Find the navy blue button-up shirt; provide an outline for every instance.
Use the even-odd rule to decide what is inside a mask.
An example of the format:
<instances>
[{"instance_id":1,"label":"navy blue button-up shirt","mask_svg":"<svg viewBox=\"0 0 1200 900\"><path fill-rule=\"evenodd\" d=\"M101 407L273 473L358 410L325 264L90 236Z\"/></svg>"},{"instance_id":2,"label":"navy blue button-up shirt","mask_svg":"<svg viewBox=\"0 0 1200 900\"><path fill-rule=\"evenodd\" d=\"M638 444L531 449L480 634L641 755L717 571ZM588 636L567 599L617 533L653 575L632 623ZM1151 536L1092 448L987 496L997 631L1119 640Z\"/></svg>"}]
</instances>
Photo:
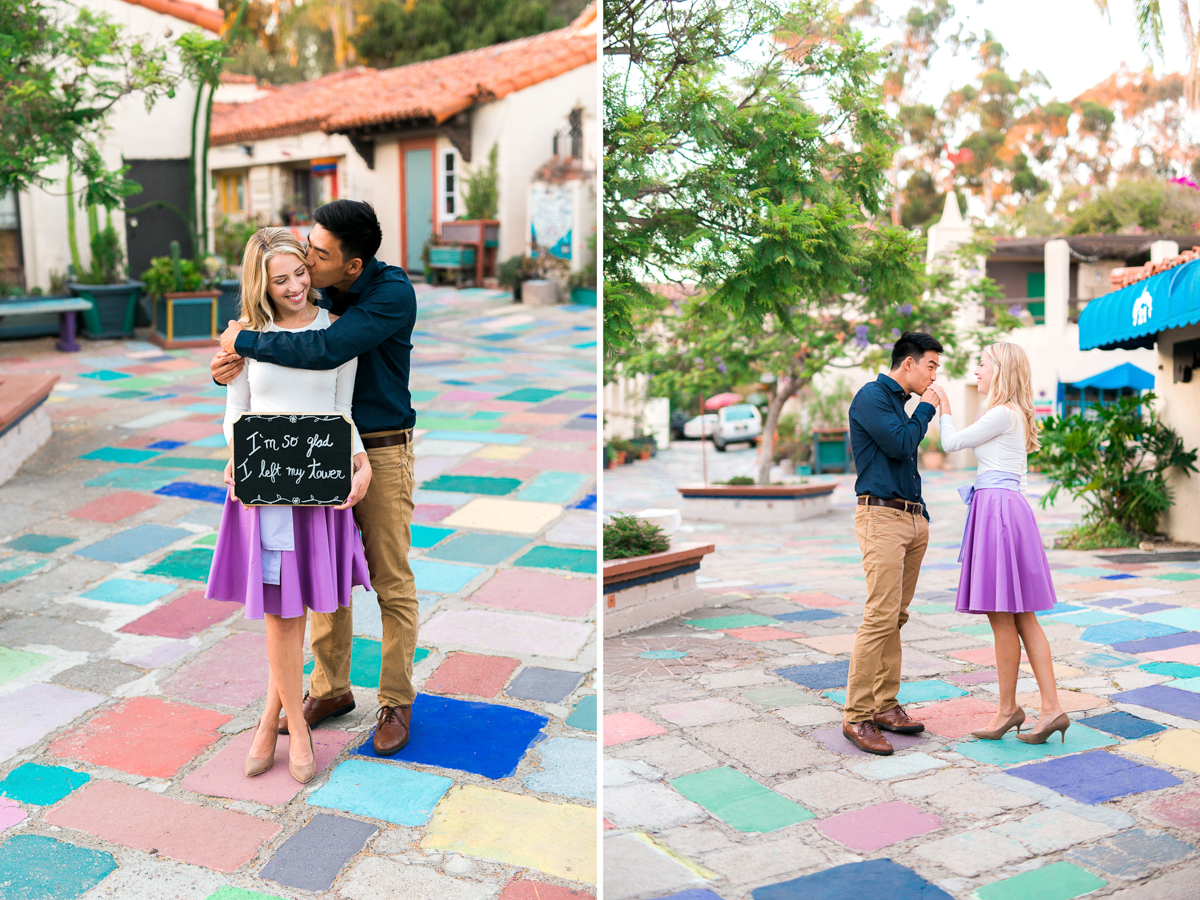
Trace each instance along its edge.
<instances>
[{"instance_id":1,"label":"navy blue button-up shirt","mask_svg":"<svg viewBox=\"0 0 1200 900\"><path fill-rule=\"evenodd\" d=\"M350 289L344 292L328 287L320 305L341 317L327 329L292 333L242 331L235 340L236 353L244 357L288 367L318 370L333 369L357 357L358 363L351 413L360 434L411 428L416 424L409 386L412 333L416 318L416 294L404 270L373 258L368 261Z\"/></svg>"},{"instance_id":2,"label":"navy blue button-up shirt","mask_svg":"<svg viewBox=\"0 0 1200 900\"><path fill-rule=\"evenodd\" d=\"M918 448L936 411L932 404L920 402L910 418L903 409L909 394L889 375L880 374L875 382L867 384L855 396L849 410L850 440L858 474L855 489L857 495L870 495L883 499L896 499L923 503L920 478L917 467ZM929 519L928 510L923 513Z\"/></svg>"}]
</instances>

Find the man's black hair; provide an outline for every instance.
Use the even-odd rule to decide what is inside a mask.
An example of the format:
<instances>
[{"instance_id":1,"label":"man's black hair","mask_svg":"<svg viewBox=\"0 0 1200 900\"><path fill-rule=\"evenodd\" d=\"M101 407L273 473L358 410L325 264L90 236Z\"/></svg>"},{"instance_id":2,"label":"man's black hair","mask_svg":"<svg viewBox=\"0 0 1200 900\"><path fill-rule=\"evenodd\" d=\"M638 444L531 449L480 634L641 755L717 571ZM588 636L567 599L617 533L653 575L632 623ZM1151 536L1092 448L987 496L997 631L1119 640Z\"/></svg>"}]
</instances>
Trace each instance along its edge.
<instances>
[{"instance_id":1,"label":"man's black hair","mask_svg":"<svg viewBox=\"0 0 1200 900\"><path fill-rule=\"evenodd\" d=\"M382 238L382 231L373 207L368 202L340 199L321 205L313 213L313 219L338 240L344 263L358 257L365 265L378 251Z\"/></svg>"},{"instance_id":2,"label":"man's black hair","mask_svg":"<svg viewBox=\"0 0 1200 900\"><path fill-rule=\"evenodd\" d=\"M943 353L943 347L938 341L928 334L916 332L903 333L893 346L892 353L891 370L896 370L902 365L905 358L910 357L919 362L924 355L929 352Z\"/></svg>"}]
</instances>

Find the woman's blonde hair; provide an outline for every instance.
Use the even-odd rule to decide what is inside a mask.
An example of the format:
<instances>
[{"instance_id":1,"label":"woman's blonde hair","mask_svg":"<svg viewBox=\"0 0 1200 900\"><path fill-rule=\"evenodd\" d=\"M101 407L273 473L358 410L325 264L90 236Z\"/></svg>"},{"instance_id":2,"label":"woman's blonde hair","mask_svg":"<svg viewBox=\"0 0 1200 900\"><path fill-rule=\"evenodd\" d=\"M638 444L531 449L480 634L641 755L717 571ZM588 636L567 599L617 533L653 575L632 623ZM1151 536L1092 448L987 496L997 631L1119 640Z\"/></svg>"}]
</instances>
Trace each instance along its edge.
<instances>
[{"instance_id":1,"label":"woman's blonde hair","mask_svg":"<svg viewBox=\"0 0 1200 900\"><path fill-rule=\"evenodd\" d=\"M1017 344L1006 342L998 342L987 347L982 351L991 359L994 372L987 396L987 410L999 406L1008 406L1024 418L1026 451L1033 452L1040 447L1039 427L1033 405L1031 367L1025 351Z\"/></svg>"},{"instance_id":2,"label":"woman's blonde hair","mask_svg":"<svg viewBox=\"0 0 1200 900\"><path fill-rule=\"evenodd\" d=\"M268 227L259 230L247 242L243 258L241 299L239 313L240 321L252 330L262 331L274 321L276 313L267 289L269 278L267 272L268 262L278 254L292 254L302 262L307 262L304 246L292 232L284 228ZM308 302L315 302L318 296L317 291L310 286L307 296Z\"/></svg>"}]
</instances>

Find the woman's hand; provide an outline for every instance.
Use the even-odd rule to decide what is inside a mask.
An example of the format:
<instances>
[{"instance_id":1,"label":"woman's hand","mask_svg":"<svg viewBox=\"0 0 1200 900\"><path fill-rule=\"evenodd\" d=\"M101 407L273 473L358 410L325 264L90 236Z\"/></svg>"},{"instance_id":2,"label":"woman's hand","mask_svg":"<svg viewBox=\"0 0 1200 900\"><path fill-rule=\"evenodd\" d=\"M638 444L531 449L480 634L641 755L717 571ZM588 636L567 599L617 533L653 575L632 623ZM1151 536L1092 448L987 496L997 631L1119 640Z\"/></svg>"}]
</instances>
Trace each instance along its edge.
<instances>
[{"instance_id":1,"label":"woman's hand","mask_svg":"<svg viewBox=\"0 0 1200 900\"><path fill-rule=\"evenodd\" d=\"M370 483L372 472L368 457L365 451L355 455L353 459L355 469L350 493L344 503L333 508L340 510L352 508L365 495Z\"/></svg>"},{"instance_id":2,"label":"woman's hand","mask_svg":"<svg viewBox=\"0 0 1200 900\"><path fill-rule=\"evenodd\" d=\"M940 415L951 415L951 410L947 392L941 385L935 383L930 387L937 393L940 403Z\"/></svg>"},{"instance_id":3,"label":"woman's hand","mask_svg":"<svg viewBox=\"0 0 1200 900\"><path fill-rule=\"evenodd\" d=\"M223 476L223 482L232 487L234 485L233 468L233 460L231 456L224 469Z\"/></svg>"}]
</instances>

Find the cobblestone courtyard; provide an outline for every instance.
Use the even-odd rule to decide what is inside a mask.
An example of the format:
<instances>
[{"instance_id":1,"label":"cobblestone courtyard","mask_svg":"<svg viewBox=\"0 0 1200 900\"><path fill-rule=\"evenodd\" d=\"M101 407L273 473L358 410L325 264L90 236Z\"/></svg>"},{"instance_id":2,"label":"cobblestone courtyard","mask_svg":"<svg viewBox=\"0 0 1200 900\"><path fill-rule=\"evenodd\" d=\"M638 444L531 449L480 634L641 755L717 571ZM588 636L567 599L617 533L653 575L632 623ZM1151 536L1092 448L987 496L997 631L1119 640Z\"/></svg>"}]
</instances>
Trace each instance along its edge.
<instances>
[{"instance_id":1,"label":"cobblestone courtyard","mask_svg":"<svg viewBox=\"0 0 1200 900\"><path fill-rule=\"evenodd\" d=\"M356 594L352 678L358 709L315 730L318 776L306 787L288 777L286 736L278 744L274 770L247 780L241 770L265 688L267 667L262 623L244 620L240 606L203 599L224 494L224 392L208 379L209 349L165 352L139 341L86 343L81 354L54 353L51 339L0 343L0 373L54 371L62 377L48 404L54 436L0 491L0 899L125 900L251 900L255 898L437 898L444 900L592 900L596 879L595 310L576 306L526 311L502 292L419 287L412 386L418 417L413 567L422 604L412 742L394 758L376 759L371 748L380 658L381 617L371 595Z\"/></svg>"},{"instance_id":2,"label":"cobblestone courtyard","mask_svg":"<svg viewBox=\"0 0 1200 900\"><path fill-rule=\"evenodd\" d=\"M853 526L853 478L838 475L833 513L788 526L728 526L688 522L675 540L712 542L699 574L710 605L655 627L604 641L605 897L609 900L673 897L683 900L841 900L858 896L905 900L973 897L982 900L1065 900L1086 894L1130 900L1194 900L1200 890L1200 563L1116 563L1100 553L1049 551L1059 604L1041 619L1051 644L1063 704L1073 718L1064 744L1023 745L1011 731L1001 742L975 741L968 732L986 726L996 709L995 657L987 620L953 612L958 548L966 511L955 490L974 473L936 473L924 477L932 521L930 545L904 640L902 703L928 726L922 736L887 735L898 751L891 757L870 757L841 737L841 710L850 650L866 593ZM681 506L673 485L700 481L700 445L687 441L646 461L605 471L606 511ZM714 453L708 449L710 481L753 472L753 449ZM1079 509L1062 502L1049 511L1033 505L1045 539L1077 520ZM1037 688L1026 665L1017 699L1036 719ZM1046 490L1034 475L1030 499Z\"/></svg>"}]
</instances>

